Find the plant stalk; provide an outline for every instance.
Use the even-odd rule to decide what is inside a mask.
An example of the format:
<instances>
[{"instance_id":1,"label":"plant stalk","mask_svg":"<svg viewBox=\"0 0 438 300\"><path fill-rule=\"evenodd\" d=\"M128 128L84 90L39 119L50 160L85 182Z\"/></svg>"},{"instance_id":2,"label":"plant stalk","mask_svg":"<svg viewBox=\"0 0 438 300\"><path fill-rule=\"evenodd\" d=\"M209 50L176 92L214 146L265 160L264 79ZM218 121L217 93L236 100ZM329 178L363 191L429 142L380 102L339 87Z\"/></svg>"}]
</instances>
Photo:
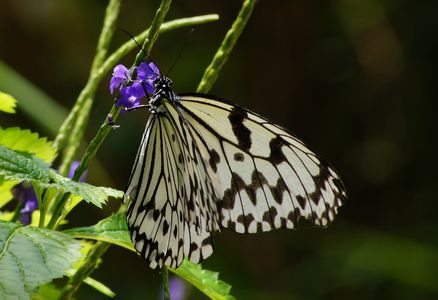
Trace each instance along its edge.
<instances>
[{"instance_id":1,"label":"plant stalk","mask_svg":"<svg viewBox=\"0 0 438 300\"><path fill-rule=\"evenodd\" d=\"M210 64L206 69L200 82L196 91L200 93L205 93L209 92L216 81L222 68L228 59L235 45L247 23L251 15L255 5L255 0L245 0L237 17L228 31L223 40L219 48L213 58Z\"/></svg>"}]
</instances>

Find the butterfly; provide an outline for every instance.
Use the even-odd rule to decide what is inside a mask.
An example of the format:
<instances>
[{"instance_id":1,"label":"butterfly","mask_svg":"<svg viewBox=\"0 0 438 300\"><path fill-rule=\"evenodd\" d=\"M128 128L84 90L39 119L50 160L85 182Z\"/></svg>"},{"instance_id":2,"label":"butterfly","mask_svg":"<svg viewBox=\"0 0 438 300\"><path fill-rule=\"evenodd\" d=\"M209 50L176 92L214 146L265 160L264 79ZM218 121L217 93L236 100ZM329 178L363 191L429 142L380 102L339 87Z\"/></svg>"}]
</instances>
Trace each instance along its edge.
<instances>
[{"instance_id":1,"label":"butterfly","mask_svg":"<svg viewBox=\"0 0 438 300\"><path fill-rule=\"evenodd\" d=\"M160 74L158 68L152 63L143 62L136 70L136 79L129 78L131 83L126 85L130 72L120 65L114 69L111 90L120 89L122 106L139 105L139 99L147 96L150 115L135 160L125 195L125 200L131 199L127 214L127 222L134 248L148 261L150 268L178 267L186 256L192 262L197 263L209 257L213 251L213 233L226 229L239 233L259 233L281 228L297 228L300 219L308 219L316 226L326 226L331 222L346 199L346 191L336 171L285 128L247 109L223 99L204 94L176 94L171 87L172 81L166 76Z\"/></svg>"}]
</instances>

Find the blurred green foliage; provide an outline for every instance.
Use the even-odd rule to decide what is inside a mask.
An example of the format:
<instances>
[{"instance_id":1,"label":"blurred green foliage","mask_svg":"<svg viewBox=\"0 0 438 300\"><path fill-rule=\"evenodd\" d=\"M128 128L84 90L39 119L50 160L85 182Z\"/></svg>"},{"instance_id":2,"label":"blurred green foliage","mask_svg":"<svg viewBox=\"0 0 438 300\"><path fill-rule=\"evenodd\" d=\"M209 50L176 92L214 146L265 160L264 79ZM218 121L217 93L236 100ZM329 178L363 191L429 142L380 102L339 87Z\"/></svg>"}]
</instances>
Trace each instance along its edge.
<instances>
[{"instance_id":1,"label":"blurred green foliage","mask_svg":"<svg viewBox=\"0 0 438 300\"><path fill-rule=\"evenodd\" d=\"M337 168L349 192L349 199L334 223L325 230L309 229L244 236L226 232L217 235L215 253L204 265L221 273L221 278L232 285L232 294L241 299L430 299L438 296L437 203L435 194L437 161L435 153L437 142L433 135L437 110L436 88L438 1L357 1L345 0L323 1L266 1L260 0L249 23L211 93L231 100L281 123L306 141ZM17 73L0 72L0 89L18 99L17 115L2 115L2 126L20 126L52 137L86 81L107 1L5 0L0 11L0 60ZM186 0L173 3L168 18L183 17L209 13L220 13L220 22L197 27L172 73L176 92L194 91L206 67L241 5L240 1L205 1ZM121 248L112 247L104 258L109 263L103 264L93 276L111 287L120 299L158 299L160 276L149 269L141 258ZM121 127L106 140L99 158L117 189L124 189L147 116L146 111L137 111L118 119ZM159 1L124 1L118 26L136 34L150 21ZM163 71L172 65L190 31L179 30L160 37L152 53L154 59ZM103 85L98 92L86 137L92 137L113 103L107 86ZM72 225L88 226L114 210L115 203L109 205L103 212L85 205L70 217ZM77 299L100 299L104 297L90 288L82 287ZM108 184L108 178L91 168L89 178L95 184ZM31 105L39 96L49 101L49 96L55 100L46 107ZM128 39L124 34L115 34L113 49ZM193 289L187 299L204 299L201 294ZM49 126L41 126L38 117L50 120ZM133 62L133 55L123 63Z\"/></svg>"}]
</instances>

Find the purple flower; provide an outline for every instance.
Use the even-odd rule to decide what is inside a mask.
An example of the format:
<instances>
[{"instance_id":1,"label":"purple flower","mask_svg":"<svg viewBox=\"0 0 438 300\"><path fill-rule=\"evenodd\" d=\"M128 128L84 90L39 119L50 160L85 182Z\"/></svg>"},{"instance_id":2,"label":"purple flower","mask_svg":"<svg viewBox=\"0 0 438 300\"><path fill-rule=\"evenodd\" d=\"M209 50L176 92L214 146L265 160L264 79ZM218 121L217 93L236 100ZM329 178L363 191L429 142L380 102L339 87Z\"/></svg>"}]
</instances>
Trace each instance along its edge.
<instances>
[{"instance_id":1,"label":"purple flower","mask_svg":"<svg viewBox=\"0 0 438 300\"><path fill-rule=\"evenodd\" d=\"M143 84L148 94L152 95L154 92L154 81L160 76L160 72L156 65L153 63L142 62L137 68L137 77Z\"/></svg>"},{"instance_id":2,"label":"purple flower","mask_svg":"<svg viewBox=\"0 0 438 300\"><path fill-rule=\"evenodd\" d=\"M186 283L181 278L177 277L170 277L169 284L170 298L173 300L181 300L185 299L187 287L186 288ZM161 295L160 299L163 299L164 297L163 293L161 293Z\"/></svg>"},{"instance_id":3,"label":"purple flower","mask_svg":"<svg viewBox=\"0 0 438 300\"><path fill-rule=\"evenodd\" d=\"M119 106L123 106L127 108L132 108L137 106L141 104L141 99L146 96L144 89L141 84L142 83L134 82L133 84L129 86L123 87L120 89L120 93L121 97L119 99L116 104Z\"/></svg>"},{"instance_id":4,"label":"purple flower","mask_svg":"<svg viewBox=\"0 0 438 300\"><path fill-rule=\"evenodd\" d=\"M19 201L19 203L24 207L20 211L21 214L19 220L22 224L27 225L31 223L32 212L38 209L38 200L34 190L32 186L29 182L24 181L14 187L12 191L14 198Z\"/></svg>"},{"instance_id":5,"label":"purple flower","mask_svg":"<svg viewBox=\"0 0 438 300\"><path fill-rule=\"evenodd\" d=\"M67 177L71 179L72 179L77 168L79 167L80 163L79 161L73 161L70 167L69 173L68 173ZM81 182L85 182L85 180L88 174L88 170L86 170L81 176L79 180Z\"/></svg>"},{"instance_id":6,"label":"purple flower","mask_svg":"<svg viewBox=\"0 0 438 300\"><path fill-rule=\"evenodd\" d=\"M156 65L153 63L142 62L135 70L136 77L130 80L130 72L124 65L118 65L114 68L113 75L110 82L110 90L113 95L115 90L119 90L120 94L120 98L117 100L116 105L128 108L134 108L141 104L141 100L147 96L146 93L151 96L154 92L154 81L160 76L160 72Z\"/></svg>"},{"instance_id":7,"label":"purple flower","mask_svg":"<svg viewBox=\"0 0 438 300\"><path fill-rule=\"evenodd\" d=\"M124 84L129 78L129 71L124 65L118 64L113 70L113 75L110 82L110 90L111 94L113 94L115 90L120 88L120 86Z\"/></svg>"}]
</instances>

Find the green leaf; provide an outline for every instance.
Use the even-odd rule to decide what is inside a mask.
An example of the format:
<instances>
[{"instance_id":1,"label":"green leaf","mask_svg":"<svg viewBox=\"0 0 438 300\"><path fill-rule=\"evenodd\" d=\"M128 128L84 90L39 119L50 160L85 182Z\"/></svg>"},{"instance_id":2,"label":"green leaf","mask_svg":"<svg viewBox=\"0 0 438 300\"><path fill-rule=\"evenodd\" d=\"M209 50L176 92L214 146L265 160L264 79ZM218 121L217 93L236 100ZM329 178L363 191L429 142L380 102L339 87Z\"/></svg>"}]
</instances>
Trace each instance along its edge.
<instances>
[{"instance_id":1,"label":"green leaf","mask_svg":"<svg viewBox=\"0 0 438 300\"><path fill-rule=\"evenodd\" d=\"M60 176L43 161L28 154L19 153L1 145L0 146L0 176L4 176L7 180L27 180L38 184L46 188L54 188L63 192L69 192L82 198L86 201L100 207L107 201L108 197L122 198L124 192L105 187L98 187L85 183L72 181L68 178Z\"/></svg>"},{"instance_id":2,"label":"green leaf","mask_svg":"<svg viewBox=\"0 0 438 300\"><path fill-rule=\"evenodd\" d=\"M18 185L18 181L5 181L1 182L0 180L0 209L10 201L13 199L13 194L12 196L11 190L17 183Z\"/></svg>"},{"instance_id":3,"label":"green leaf","mask_svg":"<svg viewBox=\"0 0 438 300\"><path fill-rule=\"evenodd\" d=\"M2 92L0 92L0 111L2 111L8 113L12 113L10 114L16 113L15 109L17 100L10 95Z\"/></svg>"},{"instance_id":4,"label":"green leaf","mask_svg":"<svg viewBox=\"0 0 438 300\"><path fill-rule=\"evenodd\" d=\"M33 300L58 300L61 292L56 286L51 283L47 283L47 284L42 285L38 288L37 292L34 293L31 298Z\"/></svg>"},{"instance_id":5,"label":"green leaf","mask_svg":"<svg viewBox=\"0 0 438 300\"><path fill-rule=\"evenodd\" d=\"M59 232L36 227L24 226L14 223L0 221L0 299L28 299L31 293L39 286L52 280L63 276L81 256L80 252L81 244L70 236Z\"/></svg>"},{"instance_id":6,"label":"green leaf","mask_svg":"<svg viewBox=\"0 0 438 300\"><path fill-rule=\"evenodd\" d=\"M56 156L56 149L52 146L52 142L47 141L47 138L43 137L41 139L37 133L33 133L27 129L24 130L17 127L13 127L11 128L5 128L7 129L0 128L0 145L6 146L12 150L23 152L27 152L44 161L47 163L51 163Z\"/></svg>"},{"instance_id":7,"label":"green leaf","mask_svg":"<svg viewBox=\"0 0 438 300\"><path fill-rule=\"evenodd\" d=\"M193 285L206 295L211 299L216 300L232 300L236 298L229 294L231 290L231 286L222 280L218 279L219 273L208 270L204 270L200 264L195 264L186 259L184 259L183 263L176 269L168 268L173 272Z\"/></svg>"},{"instance_id":8,"label":"green leaf","mask_svg":"<svg viewBox=\"0 0 438 300\"><path fill-rule=\"evenodd\" d=\"M123 197L124 193L121 191L106 187L97 187L87 183L80 182L76 182L57 174L51 177L56 181L52 183L42 183L43 186L49 187L53 187L64 192L69 192L74 195L79 196L84 199L87 203L91 203L95 205L100 208L106 203L108 197L119 198Z\"/></svg>"},{"instance_id":9,"label":"green leaf","mask_svg":"<svg viewBox=\"0 0 438 300\"><path fill-rule=\"evenodd\" d=\"M125 214L121 213L116 213L92 226L75 228L66 230L63 232L72 235L76 238L82 238L103 241L114 244L135 252L128 233ZM187 281L196 287L205 294L212 299L221 300L231 300L235 298L229 294L231 289L231 286L223 281L218 279L219 273L207 270L203 270L201 265L192 263L186 259L178 269L168 268L173 272Z\"/></svg>"},{"instance_id":10,"label":"green leaf","mask_svg":"<svg viewBox=\"0 0 438 300\"><path fill-rule=\"evenodd\" d=\"M27 181L36 180L45 182L49 182L50 172L49 165L41 160L32 156L27 154L19 153L4 146L0 145L0 175L2 175L8 180L29 180Z\"/></svg>"},{"instance_id":11,"label":"green leaf","mask_svg":"<svg viewBox=\"0 0 438 300\"><path fill-rule=\"evenodd\" d=\"M64 231L64 233L70 234L77 238L81 238L104 241L113 244L123 247L127 249L135 252L130 237L129 237L125 214L119 213L114 214L107 218L102 220L93 226L72 228Z\"/></svg>"}]
</instances>

